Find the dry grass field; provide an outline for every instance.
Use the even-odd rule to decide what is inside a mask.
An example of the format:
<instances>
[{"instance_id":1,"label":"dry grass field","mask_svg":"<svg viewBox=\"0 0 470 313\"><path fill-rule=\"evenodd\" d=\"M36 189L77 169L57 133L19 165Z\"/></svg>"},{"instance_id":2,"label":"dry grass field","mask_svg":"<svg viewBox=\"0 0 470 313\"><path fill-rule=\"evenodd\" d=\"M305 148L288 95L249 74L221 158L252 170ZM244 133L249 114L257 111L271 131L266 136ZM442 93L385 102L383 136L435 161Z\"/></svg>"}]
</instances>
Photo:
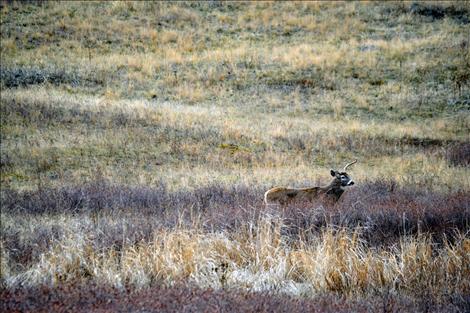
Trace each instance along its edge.
<instances>
[{"instance_id":1,"label":"dry grass field","mask_svg":"<svg viewBox=\"0 0 470 313\"><path fill-rule=\"evenodd\" d=\"M1 311L62 312L119 311L298 312L470 312L470 3L466 1L444 2L73 2L0 2L1 31L0 104L1 173L0 304ZM306 203L284 208L264 208L263 192L274 186L304 187L329 183L330 168L338 169L354 159L360 160L347 171L357 184L348 189L337 204Z\"/></svg>"}]
</instances>

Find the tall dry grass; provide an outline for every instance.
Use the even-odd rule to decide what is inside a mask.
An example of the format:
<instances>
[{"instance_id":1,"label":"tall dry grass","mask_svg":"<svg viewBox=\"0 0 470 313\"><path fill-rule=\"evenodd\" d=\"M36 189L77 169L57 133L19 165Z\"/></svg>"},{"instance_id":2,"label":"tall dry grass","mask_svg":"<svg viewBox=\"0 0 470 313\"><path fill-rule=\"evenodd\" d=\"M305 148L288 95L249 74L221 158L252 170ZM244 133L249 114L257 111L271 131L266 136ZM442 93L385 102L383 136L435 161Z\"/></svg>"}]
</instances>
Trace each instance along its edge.
<instances>
[{"instance_id":1,"label":"tall dry grass","mask_svg":"<svg viewBox=\"0 0 470 313\"><path fill-rule=\"evenodd\" d=\"M0 311L49 310L55 302L70 303L63 311L131 309L153 310L170 302L259 312L264 309L346 311L469 311L469 137L470 124L469 103L468 2L437 3L319 2L171 2L32 2L0 2L1 38L0 96L1 268ZM360 159L350 173L357 183L333 208L321 203L309 203L277 210L265 210L261 194L271 186L288 185L299 187L327 183L330 167L339 168L354 157ZM81 292L87 300L75 300ZM173 311L185 310L175 305Z\"/></svg>"},{"instance_id":2,"label":"tall dry grass","mask_svg":"<svg viewBox=\"0 0 470 313\"><path fill-rule=\"evenodd\" d=\"M122 229L122 244L120 249L97 250L92 244L92 240L87 233L67 233L61 240L55 241L36 263L20 274L2 278L4 284L10 288L22 286L58 285L72 283L92 283L115 286L121 288L140 288L163 284L171 285L177 282L190 283L202 288L224 288L251 291L281 293L311 297L320 293L336 292L352 297L388 291L418 298L426 295L432 302L441 303L448 301L449 295L466 295L469 291L469 258L470 240L467 235L460 234L452 242L445 240L437 247L429 235L403 236L397 244L387 248L372 248L360 239L360 229L353 230L326 228L313 240L306 242L301 239L287 240L281 233L285 226L281 219L269 215L260 217L256 226L248 225L232 232L205 233L197 227L155 231L150 242L127 243L126 227Z\"/></svg>"},{"instance_id":3,"label":"tall dry grass","mask_svg":"<svg viewBox=\"0 0 470 313\"><path fill-rule=\"evenodd\" d=\"M138 187L120 187L104 181L98 181L88 186L23 192L3 190L2 233L2 283L7 289L90 284L132 290L179 283L205 288L257 292L313 298L317 295L333 292L351 298L390 293L439 306L457 298L464 302L470 287L468 278L469 272L470 241L467 234L470 214L467 194L440 195L424 190L403 189L394 182L375 182L351 191L335 207L326 207L320 203L277 210L267 210L261 203L261 191L241 186L229 189L218 186L187 192L171 192L163 185L157 189Z\"/></svg>"}]
</instances>

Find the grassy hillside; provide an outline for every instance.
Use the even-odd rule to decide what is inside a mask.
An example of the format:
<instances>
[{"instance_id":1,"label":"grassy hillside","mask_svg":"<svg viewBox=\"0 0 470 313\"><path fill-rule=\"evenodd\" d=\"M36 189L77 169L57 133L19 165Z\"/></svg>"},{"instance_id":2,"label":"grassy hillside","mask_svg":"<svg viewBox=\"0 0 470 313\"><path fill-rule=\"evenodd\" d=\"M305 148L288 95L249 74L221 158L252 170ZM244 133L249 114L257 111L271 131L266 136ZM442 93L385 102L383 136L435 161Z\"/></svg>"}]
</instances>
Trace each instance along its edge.
<instances>
[{"instance_id":1,"label":"grassy hillside","mask_svg":"<svg viewBox=\"0 0 470 313\"><path fill-rule=\"evenodd\" d=\"M450 166L441 147L468 142L469 126L469 25L463 20L469 11L467 3L455 3L441 19L412 12L410 4L312 3L230 3L117 3L44 3L40 5L4 4L2 10L2 183L17 188L34 188L39 175L44 182L58 185L81 182L92 177L98 167L105 176L121 183L150 185L162 179L178 188L199 186L212 182L274 185L310 181L327 173L327 167L338 167L355 156L361 161L354 172L359 179L389 177L402 181L411 177L424 182L436 176L432 185L453 185L452 189L469 187L468 173ZM455 187L455 179L464 185Z\"/></svg>"},{"instance_id":2,"label":"grassy hillside","mask_svg":"<svg viewBox=\"0 0 470 313\"><path fill-rule=\"evenodd\" d=\"M196 287L229 290L222 297L232 297L232 292L268 292L272 303L283 293L317 303L325 297L348 296L335 308L376 308L385 300L415 310L461 310L468 304L470 256L470 169L470 2L275 2L30 2L1 2L0 124L2 225L1 240L2 298L15 297L12 288L64 288L69 284L94 283L100 288L135 289L171 285L176 282ZM300 187L329 182L329 168L341 168L355 157L360 161L348 171L356 183L333 209L318 203L276 212L263 209L262 192L273 186L290 185Z\"/></svg>"}]
</instances>

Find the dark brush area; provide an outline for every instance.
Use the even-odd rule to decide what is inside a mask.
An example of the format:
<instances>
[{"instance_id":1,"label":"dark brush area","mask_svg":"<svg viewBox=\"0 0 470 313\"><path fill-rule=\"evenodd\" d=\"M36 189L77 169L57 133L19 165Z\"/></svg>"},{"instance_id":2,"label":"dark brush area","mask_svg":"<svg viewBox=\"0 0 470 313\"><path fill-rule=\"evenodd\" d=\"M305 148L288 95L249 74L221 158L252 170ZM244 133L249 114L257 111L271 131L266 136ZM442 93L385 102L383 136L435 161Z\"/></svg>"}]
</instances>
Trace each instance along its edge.
<instances>
[{"instance_id":1,"label":"dark brush area","mask_svg":"<svg viewBox=\"0 0 470 313\"><path fill-rule=\"evenodd\" d=\"M465 142L467 143L463 143L451 145L449 149L447 149L446 156L450 163L454 165L455 166L469 166L470 164L470 142Z\"/></svg>"},{"instance_id":2,"label":"dark brush area","mask_svg":"<svg viewBox=\"0 0 470 313\"><path fill-rule=\"evenodd\" d=\"M152 241L154 230L161 228L192 227L196 221L206 231L234 231L248 224L257 225L260 216L268 213L284 220L282 232L289 240L316 238L325 227L355 230L371 246L386 246L396 244L402 235L429 235L437 244L444 239L451 240L458 234L467 232L470 228L470 194L463 192L441 194L420 189L398 187L394 181L366 182L346 192L337 204L313 203L301 203L285 208L265 208L262 201L263 189L244 186L225 187L221 186L211 186L189 191L170 192L163 183L156 188L120 186L104 181L96 181L86 185L58 188L43 188L37 191L21 192L7 189L1 191L2 213L20 216L38 216L62 214L92 216L95 225L81 225L90 229L86 232L94 233L93 244L97 249L110 248L118 249L123 245L122 236L125 231L127 244ZM37 226L33 240L23 241L18 237L18 230L12 226L3 227L1 234L5 249L10 250L10 258L21 264L29 264L37 259L48 248L51 241L61 238L63 231L59 225L51 224ZM121 222L113 223L118 218Z\"/></svg>"},{"instance_id":3,"label":"dark brush area","mask_svg":"<svg viewBox=\"0 0 470 313\"><path fill-rule=\"evenodd\" d=\"M6 68L2 67L0 70L0 82L4 87L8 88L23 87L31 85L37 85L46 83L50 83L56 85L68 84L74 87L81 85L88 87L92 87L98 85L103 85L103 82L95 78L87 78L83 77L77 72L63 69L53 68L23 67Z\"/></svg>"},{"instance_id":4,"label":"dark brush area","mask_svg":"<svg viewBox=\"0 0 470 313\"><path fill-rule=\"evenodd\" d=\"M333 294L325 295L319 295L312 299L308 299L262 293L248 293L235 290L203 290L179 284L171 287L160 286L138 291L127 291L105 286L89 285L62 285L56 288L44 286L37 288L9 290L0 290L0 311L5 312L284 312L288 313L299 312L447 312L467 312L470 307L470 298L460 295L454 296L452 302L445 305L436 304L425 298L411 300L404 296L385 292L365 298L356 300L349 300L342 296Z\"/></svg>"}]
</instances>

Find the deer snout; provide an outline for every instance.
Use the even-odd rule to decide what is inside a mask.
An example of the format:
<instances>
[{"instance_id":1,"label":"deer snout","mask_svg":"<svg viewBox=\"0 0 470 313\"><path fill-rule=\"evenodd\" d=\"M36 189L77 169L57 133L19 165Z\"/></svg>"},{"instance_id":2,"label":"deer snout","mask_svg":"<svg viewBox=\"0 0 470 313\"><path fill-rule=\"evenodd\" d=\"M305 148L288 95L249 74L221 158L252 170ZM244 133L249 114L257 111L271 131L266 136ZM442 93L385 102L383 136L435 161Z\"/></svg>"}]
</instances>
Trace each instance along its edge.
<instances>
[{"instance_id":1,"label":"deer snout","mask_svg":"<svg viewBox=\"0 0 470 313\"><path fill-rule=\"evenodd\" d=\"M354 185L354 180L353 182L352 180L348 182L348 186Z\"/></svg>"}]
</instances>

